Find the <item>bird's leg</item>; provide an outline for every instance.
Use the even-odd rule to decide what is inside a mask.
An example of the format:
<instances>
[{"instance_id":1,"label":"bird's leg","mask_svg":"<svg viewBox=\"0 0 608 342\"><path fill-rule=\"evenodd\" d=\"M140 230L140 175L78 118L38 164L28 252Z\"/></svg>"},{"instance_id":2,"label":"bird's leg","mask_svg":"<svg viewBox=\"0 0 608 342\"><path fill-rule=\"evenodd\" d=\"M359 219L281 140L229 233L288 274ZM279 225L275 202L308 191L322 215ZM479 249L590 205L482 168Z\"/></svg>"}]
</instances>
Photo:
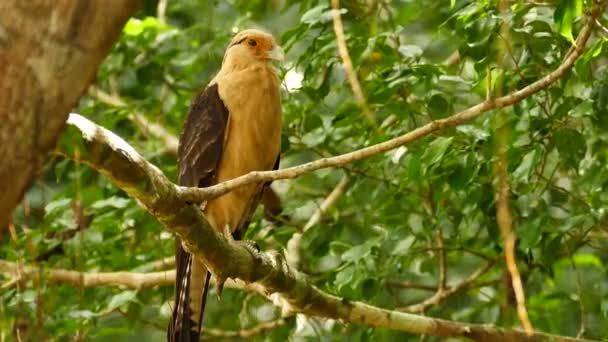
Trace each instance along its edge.
<instances>
[{"instance_id":1,"label":"bird's leg","mask_svg":"<svg viewBox=\"0 0 608 342\"><path fill-rule=\"evenodd\" d=\"M217 296L219 302L221 296L226 279L227 278L221 278L216 276L216 280ZM222 232L225 238L231 243L235 241L233 238L230 227L227 223L226 225L223 226Z\"/></svg>"},{"instance_id":2,"label":"bird's leg","mask_svg":"<svg viewBox=\"0 0 608 342\"><path fill-rule=\"evenodd\" d=\"M232 232L229 225L227 223L223 228L223 233L227 240L231 243L235 241L233 237Z\"/></svg>"},{"instance_id":3,"label":"bird's leg","mask_svg":"<svg viewBox=\"0 0 608 342\"><path fill-rule=\"evenodd\" d=\"M235 240L232 234L232 230L228 224L223 226L222 232L225 237L230 243L234 243L242 246L254 255L259 254L260 250L259 246L255 242L251 240ZM216 283L218 300L219 300L223 291L223 287L226 280L225 278L220 278L216 276Z\"/></svg>"},{"instance_id":4,"label":"bird's leg","mask_svg":"<svg viewBox=\"0 0 608 342\"><path fill-rule=\"evenodd\" d=\"M242 246L248 250L250 252L254 253L259 253L260 251L260 249L257 243L253 240L236 240L235 243Z\"/></svg>"}]
</instances>

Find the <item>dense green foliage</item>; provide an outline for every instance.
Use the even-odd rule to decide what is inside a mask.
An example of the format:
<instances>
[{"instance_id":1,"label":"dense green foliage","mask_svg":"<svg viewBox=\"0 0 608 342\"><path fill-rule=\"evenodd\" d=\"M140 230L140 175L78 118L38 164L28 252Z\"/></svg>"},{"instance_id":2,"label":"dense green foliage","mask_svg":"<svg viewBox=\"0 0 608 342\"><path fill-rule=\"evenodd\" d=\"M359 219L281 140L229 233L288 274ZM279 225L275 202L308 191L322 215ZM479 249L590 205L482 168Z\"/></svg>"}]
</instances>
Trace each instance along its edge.
<instances>
[{"instance_id":1,"label":"dense green foliage","mask_svg":"<svg viewBox=\"0 0 608 342\"><path fill-rule=\"evenodd\" d=\"M264 250L281 249L343 177L349 177L346 190L321 222L305 232L302 243L303 272L308 273L318 287L342 297L392 309L425 300L433 291L395 286L396 280L437 287L440 279L438 234L445 240L448 285L460 282L491 258L498 262L468 288L427 309L425 315L467 322L493 323L507 328L520 326L504 264L503 243L496 221L496 133L499 128L508 134L507 156L513 224L518 237L517 256L532 324L541 331L574 336L584 326L584 337L599 339L608 335L608 220L606 209L608 202L608 74L605 67L606 45L598 30L574 70L551 87L511 107L484 115L473 122L425 138L411 145L339 168L317 171L293 180L274 182L291 222L269 228L260 209L247 235ZM118 107L89 94L82 99L78 112L121 136L175 181L175 157L160 138L136 125L131 114L138 112L177 136L191 97L214 76L229 38L238 30L258 25L277 35L288 56L282 68L284 124L281 167L286 167L359 149L400 135L435 119L446 117L485 99L489 70L493 92L505 94L525 86L560 66L582 25L582 14L590 5L574 0L536 4L531 1L513 1L503 14L493 0L462 1L342 1L342 14L348 47L376 126L365 117L354 98L339 56L328 2L313 0L207 2L192 0L171 0L168 5L166 24L156 18L156 2L151 0L127 26L98 73L96 87L120 97L127 105ZM64 268L89 272L129 270L173 254L174 240L150 214L94 170L54 155L39 174L17 215L15 241L8 233L0 237L0 259L30 263L46 268ZM9 337L18 325L31 336L63 340L75 335L93 340L163 340L174 288L166 286L136 291L112 287L80 289L68 284L8 286L0 291L0 332ZM226 290L219 304L212 294L204 326L237 331L280 317L279 311L264 298L241 291ZM363 326L300 318L255 338L281 341L295 336L327 340L419 340L416 336ZM461 58L444 63L455 50Z\"/></svg>"}]
</instances>

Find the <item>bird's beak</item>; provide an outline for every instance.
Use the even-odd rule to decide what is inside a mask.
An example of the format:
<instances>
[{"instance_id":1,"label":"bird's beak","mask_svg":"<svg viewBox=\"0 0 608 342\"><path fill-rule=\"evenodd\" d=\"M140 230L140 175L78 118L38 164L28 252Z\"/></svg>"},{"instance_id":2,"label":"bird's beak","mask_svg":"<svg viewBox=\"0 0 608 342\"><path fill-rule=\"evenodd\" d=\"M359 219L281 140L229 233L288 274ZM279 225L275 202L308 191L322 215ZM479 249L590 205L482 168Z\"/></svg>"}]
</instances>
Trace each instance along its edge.
<instances>
[{"instance_id":1,"label":"bird's beak","mask_svg":"<svg viewBox=\"0 0 608 342\"><path fill-rule=\"evenodd\" d=\"M267 53L267 58L277 61L282 62L284 61L285 57L284 53L281 47L277 45L273 49L268 52Z\"/></svg>"}]
</instances>

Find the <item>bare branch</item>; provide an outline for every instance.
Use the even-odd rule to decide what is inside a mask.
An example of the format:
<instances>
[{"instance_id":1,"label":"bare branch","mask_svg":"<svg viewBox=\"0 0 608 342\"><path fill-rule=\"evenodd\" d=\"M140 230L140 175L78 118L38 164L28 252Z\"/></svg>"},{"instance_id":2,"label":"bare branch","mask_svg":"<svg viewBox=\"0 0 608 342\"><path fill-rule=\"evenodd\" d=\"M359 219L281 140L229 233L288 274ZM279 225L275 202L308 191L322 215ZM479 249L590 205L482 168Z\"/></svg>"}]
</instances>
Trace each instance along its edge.
<instances>
[{"instance_id":1,"label":"bare branch","mask_svg":"<svg viewBox=\"0 0 608 342\"><path fill-rule=\"evenodd\" d=\"M504 121L504 112L500 111L497 116L496 141L497 149L496 172L498 178L496 211L497 223L501 231L504 244L504 250L507 268L510 274L511 282L516 298L518 316L528 336L532 335L534 330L530 321L525 303L525 296L520 274L517 267L515 252L515 246L516 238L512 228L512 216L509 204L509 186L507 172L507 167L508 135L509 137L508 128ZM500 34L503 38L499 43L498 66L500 71L503 69L504 56L508 50L509 32L509 28L506 23L508 21L504 18L500 28ZM508 1L499 1L498 8L504 17L509 7ZM501 82L497 82L497 92L500 96L502 91ZM589 22L592 27L594 21L587 21Z\"/></svg>"},{"instance_id":2,"label":"bare branch","mask_svg":"<svg viewBox=\"0 0 608 342\"><path fill-rule=\"evenodd\" d=\"M443 291L446 289L447 279L447 265L446 256L445 243L442 232L443 231L439 230L437 237L439 253L439 282L438 291Z\"/></svg>"},{"instance_id":3,"label":"bare branch","mask_svg":"<svg viewBox=\"0 0 608 342\"><path fill-rule=\"evenodd\" d=\"M352 63L345 40L343 26L341 18L339 0L332 0L331 3L333 10L333 24L340 56L354 95L364 114L375 127L377 124L375 118L369 108L356 74L353 69Z\"/></svg>"},{"instance_id":4,"label":"bare branch","mask_svg":"<svg viewBox=\"0 0 608 342\"><path fill-rule=\"evenodd\" d=\"M455 50L441 63L448 67L453 67L457 65L460 62L461 58L458 50Z\"/></svg>"},{"instance_id":5,"label":"bare branch","mask_svg":"<svg viewBox=\"0 0 608 342\"><path fill-rule=\"evenodd\" d=\"M169 285L174 284L175 274L175 270L147 273L127 272L103 272L87 273L63 269L53 269L45 270L38 267L21 265L3 260L0 260L0 273L8 276L12 278L11 282L22 282L33 279L36 283L45 280L50 283L64 283L82 287L113 286L124 286L130 288L139 289L156 286Z\"/></svg>"},{"instance_id":6,"label":"bare branch","mask_svg":"<svg viewBox=\"0 0 608 342\"><path fill-rule=\"evenodd\" d=\"M495 263L495 259L487 262L482 266L469 275L466 279L452 286L449 286L444 289L438 287L436 293L422 302L404 307L399 309L400 311L415 312L423 312L430 307L439 304L442 300L470 287L474 284L476 280L486 273Z\"/></svg>"},{"instance_id":7,"label":"bare branch","mask_svg":"<svg viewBox=\"0 0 608 342\"><path fill-rule=\"evenodd\" d=\"M157 10L157 17L159 21L159 22L164 23L166 22L166 12L168 1L169 0L160 0L158 1Z\"/></svg>"},{"instance_id":8,"label":"bare branch","mask_svg":"<svg viewBox=\"0 0 608 342\"><path fill-rule=\"evenodd\" d=\"M444 119L436 120L396 138L358 150L332 157L319 159L312 162L276 171L258 171L206 188L198 188L178 187L178 195L182 200L199 203L222 195L244 185L269 181L295 178L307 173L324 168L340 166L377 155L416 141L435 132L467 123L488 111L512 105L550 86L572 68L575 62L581 55L593 29L595 19L605 3L596 0L592 9L585 19L585 23L577 39L573 50L558 68L544 77L521 89L504 96L487 100Z\"/></svg>"},{"instance_id":9,"label":"bare branch","mask_svg":"<svg viewBox=\"0 0 608 342\"><path fill-rule=\"evenodd\" d=\"M438 287L434 285L429 285L399 280L386 280L384 285L389 288L393 288L412 289L418 290L429 291L434 292L438 290ZM470 283L465 289L477 288L487 286L492 286L500 283L503 279L495 279L493 280L478 282ZM451 287L447 284L446 289L448 289Z\"/></svg>"},{"instance_id":10,"label":"bare branch","mask_svg":"<svg viewBox=\"0 0 608 342\"><path fill-rule=\"evenodd\" d=\"M160 124L149 121L143 113L133 112L130 116L131 120L138 126L139 126L144 133L147 133L161 140L163 143L167 152L176 155L178 147L178 138L167 130ZM90 86L88 91L91 96L104 103L114 107L127 107L127 104L120 96L107 93L94 85Z\"/></svg>"},{"instance_id":11,"label":"bare branch","mask_svg":"<svg viewBox=\"0 0 608 342\"><path fill-rule=\"evenodd\" d=\"M328 209L335 204L335 203L342 195L347 187L349 181L347 176L344 176L328 196L324 200L309 219L303 227L301 232L295 232L287 243L286 257L288 264L296 269L300 269L301 258L300 251L300 246L303 232L320 222L323 216Z\"/></svg>"}]
</instances>

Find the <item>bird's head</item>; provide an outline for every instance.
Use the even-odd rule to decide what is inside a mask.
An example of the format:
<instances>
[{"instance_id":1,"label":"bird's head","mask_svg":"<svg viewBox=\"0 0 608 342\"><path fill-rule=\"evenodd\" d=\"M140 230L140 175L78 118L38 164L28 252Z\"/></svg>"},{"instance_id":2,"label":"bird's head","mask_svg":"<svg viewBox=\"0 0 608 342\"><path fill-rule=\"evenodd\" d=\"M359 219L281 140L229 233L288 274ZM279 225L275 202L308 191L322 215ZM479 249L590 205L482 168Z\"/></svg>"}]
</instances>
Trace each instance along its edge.
<instances>
[{"instance_id":1,"label":"bird's head","mask_svg":"<svg viewBox=\"0 0 608 342\"><path fill-rule=\"evenodd\" d=\"M238 32L231 41L225 55L225 60L229 58L244 59L252 59L264 61L277 61L282 62L284 59L284 54L282 49L276 42L273 36L260 30L252 29L248 29Z\"/></svg>"}]
</instances>

